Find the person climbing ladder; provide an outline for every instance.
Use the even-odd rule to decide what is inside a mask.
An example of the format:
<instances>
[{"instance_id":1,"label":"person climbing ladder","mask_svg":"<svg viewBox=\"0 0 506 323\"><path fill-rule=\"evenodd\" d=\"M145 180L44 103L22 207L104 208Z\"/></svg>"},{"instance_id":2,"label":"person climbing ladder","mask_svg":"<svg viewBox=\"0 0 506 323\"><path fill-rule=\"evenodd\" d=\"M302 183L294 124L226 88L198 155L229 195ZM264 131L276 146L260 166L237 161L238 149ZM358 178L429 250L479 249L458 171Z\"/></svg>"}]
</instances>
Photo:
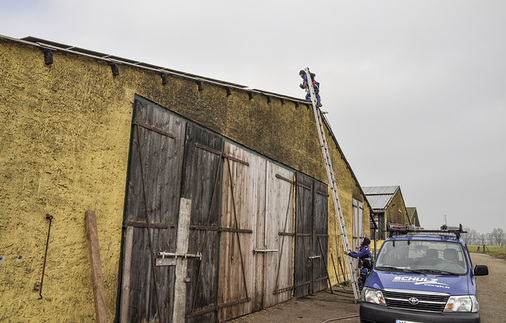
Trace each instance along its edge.
<instances>
[{"instance_id":1,"label":"person climbing ladder","mask_svg":"<svg viewBox=\"0 0 506 323\"><path fill-rule=\"evenodd\" d=\"M321 100L319 93L319 89L320 83L315 80L316 74L312 73L310 73L315 94L317 101L316 105L318 106L316 107L322 107ZM308 81L306 73L304 70L300 70L299 74L304 82L299 85L301 89L305 89L307 93L305 99L310 102L310 94L308 88Z\"/></svg>"},{"instance_id":2,"label":"person climbing ladder","mask_svg":"<svg viewBox=\"0 0 506 323\"><path fill-rule=\"evenodd\" d=\"M365 282L369 275L370 271L372 268L371 253L370 255L369 245L371 242L370 238L364 237L361 243L359 253L350 251L346 252L351 257L359 259L358 267L360 270L359 283L359 287L361 291L364 286Z\"/></svg>"}]
</instances>

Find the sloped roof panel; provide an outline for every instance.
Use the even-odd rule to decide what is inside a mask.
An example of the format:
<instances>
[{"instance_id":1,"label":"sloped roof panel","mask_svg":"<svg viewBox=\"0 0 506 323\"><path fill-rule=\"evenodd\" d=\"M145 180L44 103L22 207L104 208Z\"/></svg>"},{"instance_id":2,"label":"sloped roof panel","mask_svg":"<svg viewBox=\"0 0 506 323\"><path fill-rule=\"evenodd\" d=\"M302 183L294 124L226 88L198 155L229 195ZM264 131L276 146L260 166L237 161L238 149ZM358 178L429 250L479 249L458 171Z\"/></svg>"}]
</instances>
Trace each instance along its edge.
<instances>
[{"instance_id":1,"label":"sloped roof panel","mask_svg":"<svg viewBox=\"0 0 506 323\"><path fill-rule=\"evenodd\" d=\"M363 187L364 192L367 196L368 195L387 194L392 195L399 189L399 186L376 186L372 187Z\"/></svg>"},{"instance_id":2,"label":"sloped roof panel","mask_svg":"<svg viewBox=\"0 0 506 323\"><path fill-rule=\"evenodd\" d=\"M376 186L374 187L362 187L363 190L374 211L383 211L391 200L398 189L399 191L399 186Z\"/></svg>"},{"instance_id":3,"label":"sloped roof panel","mask_svg":"<svg viewBox=\"0 0 506 323\"><path fill-rule=\"evenodd\" d=\"M368 196L366 193L368 201L370 202L371 206L375 211L385 209L392 197L392 195L378 195Z\"/></svg>"}]
</instances>

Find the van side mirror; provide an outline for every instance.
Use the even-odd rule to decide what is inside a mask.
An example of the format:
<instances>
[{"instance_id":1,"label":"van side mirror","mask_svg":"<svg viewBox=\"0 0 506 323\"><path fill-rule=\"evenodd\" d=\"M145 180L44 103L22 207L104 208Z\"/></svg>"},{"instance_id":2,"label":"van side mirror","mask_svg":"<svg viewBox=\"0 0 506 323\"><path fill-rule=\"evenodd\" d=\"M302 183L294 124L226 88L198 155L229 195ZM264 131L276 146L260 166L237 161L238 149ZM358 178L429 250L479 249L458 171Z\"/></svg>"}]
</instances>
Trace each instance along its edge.
<instances>
[{"instance_id":1,"label":"van side mirror","mask_svg":"<svg viewBox=\"0 0 506 323\"><path fill-rule=\"evenodd\" d=\"M477 276L481 276L488 275L488 266L486 265L476 265L474 268L474 275Z\"/></svg>"}]
</instances>

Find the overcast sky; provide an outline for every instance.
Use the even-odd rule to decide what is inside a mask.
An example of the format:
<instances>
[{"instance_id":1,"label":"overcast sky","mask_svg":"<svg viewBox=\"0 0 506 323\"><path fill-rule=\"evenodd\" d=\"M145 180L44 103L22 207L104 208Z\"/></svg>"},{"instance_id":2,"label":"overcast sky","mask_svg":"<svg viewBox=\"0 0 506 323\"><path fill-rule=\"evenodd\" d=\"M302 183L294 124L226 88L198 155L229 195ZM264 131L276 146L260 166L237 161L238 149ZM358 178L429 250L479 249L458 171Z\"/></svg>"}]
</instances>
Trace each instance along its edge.
<instances>
[{"instance_id":1,"label":"overcast sky","mask_svg":"<svg viewBox=\"0 0 506 323\"><path fill-rule=\"evenodd\" d=\"M417 207L422 225L426 228L440 227L446 216L450 225L461 223L485 234L498 227L506 231L504 204L506 190L506 1L427 0L421 1L316 1L240 1L100 0L72 1L0 0L0 34L16 38L31 36L247 86L253 88L303 98L305 94L299 87L299 70L309 66L321 84L322 103L337 139L362 187L400 185L406 205Z\"/></svg>"}]
</instances>

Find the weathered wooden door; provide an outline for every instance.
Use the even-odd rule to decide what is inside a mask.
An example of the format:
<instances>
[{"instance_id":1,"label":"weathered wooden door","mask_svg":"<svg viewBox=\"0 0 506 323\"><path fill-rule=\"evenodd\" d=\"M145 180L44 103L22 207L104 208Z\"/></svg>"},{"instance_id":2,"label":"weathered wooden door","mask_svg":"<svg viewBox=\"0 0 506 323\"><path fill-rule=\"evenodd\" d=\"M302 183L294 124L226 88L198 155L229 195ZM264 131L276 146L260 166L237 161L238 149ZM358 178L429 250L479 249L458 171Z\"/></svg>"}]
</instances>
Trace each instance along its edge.
<instances>
[{"instance_id":1,"label":"weathered wooden door","mask_svg":"<svg viewBox=\"0 0 506 323\"><path fill-rule=\"evenodd\" d=\"M313 251L314 257L312 263L312 279L311 292L314 293L318 291L326 289L329 286L328 281L329 281L327 269L328 263L327 259L328 249L328 198L327 185L321 182L314 180L314 186L315 190L313 196L313 228L312 233Z\"/></svg>"},{"instance_id":2,"label":"weathered wooden door","mask_svg":"<svg viewBox=\"0 0 506 323\"><path fill-rule=\"evenodd\" d=\"M327 186L301 173L297 173L296 178L297 188L295 226L295 252L294 271L295 297L301 297L315 292L322 289L326 288L327 284L326 280L327 276L326 269L327 245L328 238L327 208Z\"/></svg>"},{"instance_id":3,"label":"weathered wooden door","mask_svg":"<svg viewBox=\"0 0 506 323\"><path fill-rule=\"evenodd\" d=\"M254 229L256 232L256 222L258 214L263 212L263 206L265 186L265 159L230 143L226 142L224 147L223 164L222 204L220 228L220 254L218 292L218 307L219 311L218 318L220 322L252 312L252 296L257 278L254 269Z\"/></svg>"},{"instance_id":4,"label":"weathered wooden door","mask_svg":"<svg viewBox=\"0 0 506 323\"><path fill-rule=\"evenodd\" d=\"M120 322L162 321L170 322L172 318L173 304L174 266L156 266L156 255L161 250L175 252L177 225L177 217L179 209L180 183L185 122L180 119L142 101L136 100L134 111L129 171L124 226L125 226L120 313Z\"/></svg>"},{"instance_id":5,"label":"weathered wooden door","mask_svg":"<svg viewBox=\"0 0 506 323\"><path fill-rule=\"evenodd\" d=\"M217 304L216 298L219 243L219 207L222 161L222 138L217 135L195 125L188 123L186 134L183 173L182 197L191 200L190 237L188 248L188 254L201 254L201 258L188 258L187 268L186 311L186 322L216 322Z\"/></svg>"},{"instance_id":6,"label":"weathered wooden door","mask_svg":"<svg viewBox=\"0 0 506 323\"><path fill-rule=\"evenodd\" d=\"M220 249L220 261L218 295L219 321L223 321L268 307L290 299L292 290L293 216L293 172L271 162L262 157L229 143L225 143L224 153Z\"/></svg>"},{"instance_id":7,"label":"weathered wooden door","mask_svg":"<svg viewBox=\"0 0 506 323\"><path fill-rule=\"evenodd\" d=\"M263 240L256 241L258 250L267 250L262 255L264 277L264 308L272 306L291 299L293 290L293 257L294 235L294 173L291 171L271 162L267 162L266 195L266 207L265 218L263 222ZM262 238L262 234L256 235Z\"/></svg>"}]
</instances>

